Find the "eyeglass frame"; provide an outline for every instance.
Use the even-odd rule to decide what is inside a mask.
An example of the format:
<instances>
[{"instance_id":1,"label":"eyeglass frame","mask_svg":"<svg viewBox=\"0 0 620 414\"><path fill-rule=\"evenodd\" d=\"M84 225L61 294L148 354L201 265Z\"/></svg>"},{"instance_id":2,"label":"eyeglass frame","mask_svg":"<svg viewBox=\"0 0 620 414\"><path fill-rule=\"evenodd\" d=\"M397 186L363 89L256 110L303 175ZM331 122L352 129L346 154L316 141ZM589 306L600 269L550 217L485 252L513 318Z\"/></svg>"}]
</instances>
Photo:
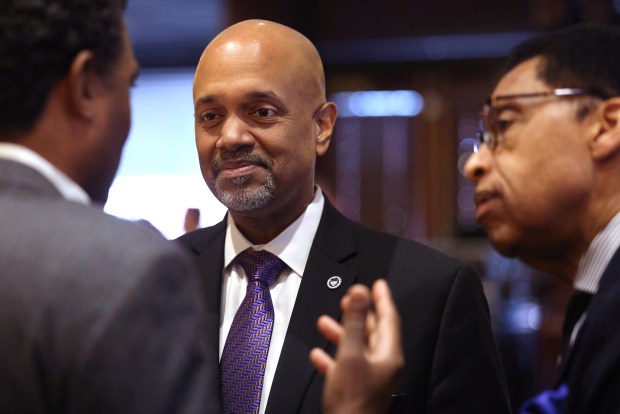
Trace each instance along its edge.
<instances>
[{"instance_id":1,"label":"eyeglass frame","mask_svg":"<svg viewBox=\"0 0 620 414\"><path fill-rule=\"evenodd\" d=\"M488 119L486 112L493 109L493 105L499 101L514 99L519 99L553 97L593 96L604 98L587 90L582 88L556 88L544 91L491 96L486 100L481 113L480 127L475 139L474 152L477 152L482 145L486 145L492 151L496 148L500 140L496 133L495 137L487 127L488 122L484 122Z\"/></svg>"}]
</instances>

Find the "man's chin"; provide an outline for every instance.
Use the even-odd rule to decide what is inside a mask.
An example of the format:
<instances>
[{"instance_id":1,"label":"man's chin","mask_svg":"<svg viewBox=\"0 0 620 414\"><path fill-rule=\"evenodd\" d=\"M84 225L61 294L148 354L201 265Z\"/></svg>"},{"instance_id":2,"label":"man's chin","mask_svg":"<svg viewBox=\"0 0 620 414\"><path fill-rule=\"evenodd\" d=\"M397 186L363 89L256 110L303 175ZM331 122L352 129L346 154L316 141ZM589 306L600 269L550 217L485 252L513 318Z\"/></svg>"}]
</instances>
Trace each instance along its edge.
<instances>
[{"instance_id":1,"label":"man's chin","mask_svg":"<svg viewBox=\"0 0 620 414\"><path fill-rule=\"evenodd\" d=\"M517 251L517 244L515 235L505 234L508 233L504 230L496 228L495 229L491 228L489 229L485 228L488 235L489 240L492 246L497 252L503 256L510 258L516 257Z\"/></svg>"},{"instance_id":2,"label":"man's chin","mask_svg":"<svg viewBox=\"0 0 620 414\"><path fill-rule=\"evenodd\" d=\"M492 245L495 250L501 255L508 258L516 258L517 256L517 250L514 245L495 243L491 242Z\"/></svg>"},{"instance_id":3,"label":"man's chin","mask_svg":"<svg viewBox=\"0 0 620 414\"><path fill-rule=\"evenodd\" d=\"M267 186L247 186L233 190L229 190L216 186L214 193L217 199L230 210L234 212L241 212L246 213L256 211L266 207L273 198L273 190Z\"/></svg>"}]
</instances>

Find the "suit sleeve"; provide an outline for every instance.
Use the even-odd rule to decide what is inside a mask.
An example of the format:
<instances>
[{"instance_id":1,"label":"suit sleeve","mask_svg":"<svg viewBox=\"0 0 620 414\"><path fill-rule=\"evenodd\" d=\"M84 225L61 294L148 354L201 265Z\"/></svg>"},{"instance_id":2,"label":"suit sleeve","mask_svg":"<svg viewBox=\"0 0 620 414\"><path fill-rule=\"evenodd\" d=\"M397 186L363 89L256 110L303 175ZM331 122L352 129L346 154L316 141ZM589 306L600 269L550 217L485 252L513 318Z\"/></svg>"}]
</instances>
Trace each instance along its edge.
<instances>
[{"instance_id":1,"label":"suit sleeve","mask_svg":"<svg viewBox=\"0 0 620 414\"><path fill-rule=\"evenodd\" d=\"M428 413L481 413L498 414L510 412L507 388L496 344L491 329L488 306L477 271L470 265L463 265L457 272L449 292L440 325L436 350L432 365L428 409Z\"/></svg>"}]
</instances>

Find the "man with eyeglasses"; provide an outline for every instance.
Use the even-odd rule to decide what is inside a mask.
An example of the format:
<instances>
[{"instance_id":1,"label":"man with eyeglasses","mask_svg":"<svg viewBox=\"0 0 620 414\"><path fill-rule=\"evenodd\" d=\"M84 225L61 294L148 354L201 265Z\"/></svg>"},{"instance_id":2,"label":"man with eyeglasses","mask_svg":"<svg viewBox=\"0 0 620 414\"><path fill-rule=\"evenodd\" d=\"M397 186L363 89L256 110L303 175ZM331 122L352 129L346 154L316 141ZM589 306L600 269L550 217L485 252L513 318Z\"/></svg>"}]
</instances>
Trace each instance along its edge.
<instances>
[{"instance_id":1,"label":"man with eyeglasses","mask_svg":"<svg viewBox=\"0 0 620 414\"><path fill-rule=\"evenodd\" d=\"M521 411L525 413L620 413L620 282L620 87L620 28L592 25L578 25L523 42L513 50L508 62L508 71L501 79L484 107L480 147L465 164L465 174L475 185L476 220L488 233L491 243L501 254L519 259L536 269L555 274L575 287L567 312L557 386L525 403Z\"/></svg>"}]
</instances>

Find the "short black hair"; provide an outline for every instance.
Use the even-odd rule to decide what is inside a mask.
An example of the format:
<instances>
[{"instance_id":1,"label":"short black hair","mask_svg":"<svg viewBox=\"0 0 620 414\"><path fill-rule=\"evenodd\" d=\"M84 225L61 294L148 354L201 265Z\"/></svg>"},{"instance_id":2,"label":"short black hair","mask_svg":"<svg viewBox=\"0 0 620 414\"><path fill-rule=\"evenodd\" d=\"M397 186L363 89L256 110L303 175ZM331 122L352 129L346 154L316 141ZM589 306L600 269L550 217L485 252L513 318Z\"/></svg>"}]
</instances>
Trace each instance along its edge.
<instances>
[{"instance_id":1,"label":"short black hair","mask_svg":"<svg viewBox=\"0 0 620 414\"><path fill-rule=\"evenodd\" d=\"M604 99L613 97L620 96L620 28L616 26L587 23L582 23L555 31L524 41L513 49L507 60L507 72L524 61L537 57L542 57L542 63L538 69L538 77L549 85L556 88L583 88L593 95Z\"/></svg>"},{"instance_id":2,"label":"short black hair","mask_svg":"<svg viewBox=\"0 0 620 414\"><path fill-rule=\"evenodd\" d=\"M103 75L107 74L117 63L123 51L123 15L127 0L0 0L0 136L8 137L14 134L28 131L40 117L51 91L68 72L72 61L80 51L89 50L93 52L94 70Z\"/></svg>"}]
</instances>

